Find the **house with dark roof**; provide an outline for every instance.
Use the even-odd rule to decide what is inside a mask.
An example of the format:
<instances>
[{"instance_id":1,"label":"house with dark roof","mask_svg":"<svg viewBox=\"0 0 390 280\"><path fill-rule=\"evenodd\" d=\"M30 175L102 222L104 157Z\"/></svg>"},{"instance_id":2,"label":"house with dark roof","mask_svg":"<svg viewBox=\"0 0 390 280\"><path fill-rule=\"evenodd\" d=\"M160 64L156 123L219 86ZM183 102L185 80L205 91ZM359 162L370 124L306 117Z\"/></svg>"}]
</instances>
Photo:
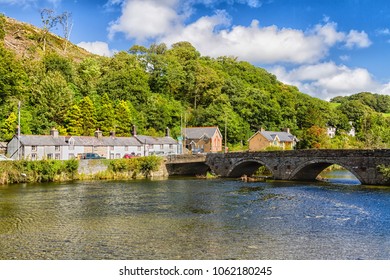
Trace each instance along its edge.
<instances>
[{"instance_id":1,"label":"house with dark roof","mask_svg":"<svg viewBox=\"0 0 390 280\"><path fill-rule=\"evenodd\" d=\"M143 152L143 156L154 155L170 155L179 154L179 145L177 141L170 136L170 132L169 128L166 128L166 132L164 137L158 137L142 135L138 135L136 131L136 127L134 125L132 130L133 137L139 141L144 147Z\"/></svg>"},{"instance_id":2,"label":"house with dark roof","mask_svg":"<svg viewBox=\"0 0 390 280\"><path fill-rule=\"evenodd\" d=\"M116 137L113 133L107 137L103 136L101 131L95 131L94 136L59 136L57 129L52 129L50 135L21 135L19 139L16 135L8 144L8 154L11 158L16 159L20 158L32 160L50 159L69 160L67 159L77 158L86 153L96 153L103 157L111 159L123 158L126 155L139 156L150 155L149 149L151 141L134 137ZM178 149L178 143L170 137L154 138L153 145L160 145L157 147L153 147L153 151L159 149L162 143L166 146L173 148L169 150L170 154L177 153ZM162 153L157 153L160 155L165 155L169 154L164 148Z\"/></svg>"},{"instance_id":3,"label":"house with dark roof","mask_svg":"<svg viewBox=\"0 0 390 280\"><path fill-rule=\"evenodd\" d=\"M273 131L266 131L262 129L258 131L248 139L249 151L257 151L264 150L271 147L279 148L285 150L290 150L294 149L298 140L295 136L291 134L289 129L285 129L285 131L279 131L281 132Z\"/></svg>"},{"instance_id":4,"label":"house with dark roof","mask_svg":"<svg viewBox=\"0 0 390 280\"><path fill-rule=\"evenodd\" d=\"M210 153L221 152L222 150L222 143L223 138L221 133L218 127L214 126L215 127L193 127L185 128L183 132L184 136L185 145L187 149L193 153L197 153L201 152L207 153L212 152Z\"/></svg>"}]
</instances>

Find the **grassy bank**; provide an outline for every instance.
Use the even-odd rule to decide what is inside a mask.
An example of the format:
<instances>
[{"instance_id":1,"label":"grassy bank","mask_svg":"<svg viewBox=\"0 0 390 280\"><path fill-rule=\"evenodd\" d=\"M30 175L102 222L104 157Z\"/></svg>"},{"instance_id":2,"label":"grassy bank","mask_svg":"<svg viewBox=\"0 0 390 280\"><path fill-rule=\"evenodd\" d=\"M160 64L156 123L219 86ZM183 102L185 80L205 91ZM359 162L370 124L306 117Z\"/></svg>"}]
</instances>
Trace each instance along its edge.
<instances>
[{"instance_id":1,"label":"grassy bank","mask_svg":"<svg viewBox=\"0 0 390 280\"><path fill-rule=\"evenodd\" d=\"M0 162L0 184L26 183L39 182L47 182L74 180L77 177L78 161L74 160L61 161L57 160L46 160L34 161L21 160L17 161L4 161Z\"/></svg>"},{"instance_id":2,"label":"grassy bank","mask_svg":"<svg viewBox=\"0 0 390 280\"><path fill-rule=\"evenodd\" d=\"M145 157L127 159L105 160L102 163L107 166L106 170L95 174L84 174L78 172L79 165L79 161L74 159L65 161L55 160L51 160L29 161L25 160L15 161L4 161L0 162L0 184L28 183L39 182L56 182L76 180L112 179L129 179L149 177L151 173L158 170L163 159L155 156Z\"/></svg>"}]
</instances>

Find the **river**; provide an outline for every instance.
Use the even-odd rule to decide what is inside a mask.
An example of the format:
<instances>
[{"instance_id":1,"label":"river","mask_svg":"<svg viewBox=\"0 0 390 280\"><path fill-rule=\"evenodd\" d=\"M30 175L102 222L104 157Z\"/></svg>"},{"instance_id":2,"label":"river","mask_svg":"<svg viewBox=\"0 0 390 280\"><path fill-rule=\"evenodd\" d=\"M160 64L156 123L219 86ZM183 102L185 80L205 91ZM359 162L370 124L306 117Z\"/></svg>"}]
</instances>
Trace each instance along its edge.
<instances>
[{"instance_id":1,"label":"river","mask_svg":"<svg viewBox=\"0 0 390 280\"><path fill-rule=\"evenodd\" d=\"M0 259L122 259L154 259L158 260L173 259L203 260L208 259L315 259L390 259L390 188L363 186L343 171L336 171L329 175L329 182L308 183L268 182L247 183L235 180L206 180L190 178L177 178L159 181L98 181L0 186Z\"/></svg>"}]
</instances>

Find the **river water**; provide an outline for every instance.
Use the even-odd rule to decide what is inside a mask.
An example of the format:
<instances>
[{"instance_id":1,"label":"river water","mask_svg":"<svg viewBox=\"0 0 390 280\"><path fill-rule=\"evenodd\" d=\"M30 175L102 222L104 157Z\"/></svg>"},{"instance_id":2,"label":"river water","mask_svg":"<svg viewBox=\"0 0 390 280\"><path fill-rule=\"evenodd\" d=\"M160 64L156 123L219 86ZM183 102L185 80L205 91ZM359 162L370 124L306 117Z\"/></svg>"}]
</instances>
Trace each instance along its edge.
<instances>
[{"instance_id":1,"label":"river water","mask_svg":"<svg viewBox=\"0 0 390 280\"><path fill-rule=\"evenodd\" d=\"M357 181L339 170L325 183L258 182L250 183L223 179L209 180L180 178L158 181L99 181L53 184L36 184L0 186L0 259L148 259L186 259L190 260L223 259L390 259L390 188L361 186Z\"/></svg>"}]
</instances>

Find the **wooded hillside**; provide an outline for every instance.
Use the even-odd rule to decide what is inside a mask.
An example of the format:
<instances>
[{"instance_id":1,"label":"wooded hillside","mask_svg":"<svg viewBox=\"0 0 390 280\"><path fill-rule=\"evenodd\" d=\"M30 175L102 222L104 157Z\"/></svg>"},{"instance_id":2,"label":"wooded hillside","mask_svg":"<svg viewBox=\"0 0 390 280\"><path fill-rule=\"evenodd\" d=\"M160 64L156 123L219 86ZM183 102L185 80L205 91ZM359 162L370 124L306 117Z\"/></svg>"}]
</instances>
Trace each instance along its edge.
<instances>
[{"instance_id":1,"label":"wooded hillside","mask_svg":"<svg viewBox=\"0 0 390 280\"><path fill-rule=\"evenodd\" d=\"M226 123L229 146L239 148L257 130L262 127L268 130L280 130L287 127L300 139L300 148L315 148L390 147L390 121L388 117L390 110L390 97L366 93L359 94L365 98L343 97L335 98L332 103L321 100L300 92L296 87L281 83L275 76L262 69L232 57L211 58L202 56L189 42L179 42L169 47L163 44L148 47L134 46L111 57L102 57L91 54L69 42L65 48L65 40L58 36L44 33L42 29L18 22L1 15L0 20L0 139L5 142L13 136L17 122L17 104L21 100L21 132L25 134L48 134L52 127L58 128L61 134L80 135L91 135L98 127L105 135L114 130L118 136L129 135L133 125L137 126L139 134L163 135L166 127L171 128L172 136L179 136L181 125L192 126L204 126L219 125L223 135ZM333 140L326 136L327 125L336 126L338 135ZM352 138L345 134L351 129L350 121L356 129L358 137Z\"/></svg>"}]
</instances>

